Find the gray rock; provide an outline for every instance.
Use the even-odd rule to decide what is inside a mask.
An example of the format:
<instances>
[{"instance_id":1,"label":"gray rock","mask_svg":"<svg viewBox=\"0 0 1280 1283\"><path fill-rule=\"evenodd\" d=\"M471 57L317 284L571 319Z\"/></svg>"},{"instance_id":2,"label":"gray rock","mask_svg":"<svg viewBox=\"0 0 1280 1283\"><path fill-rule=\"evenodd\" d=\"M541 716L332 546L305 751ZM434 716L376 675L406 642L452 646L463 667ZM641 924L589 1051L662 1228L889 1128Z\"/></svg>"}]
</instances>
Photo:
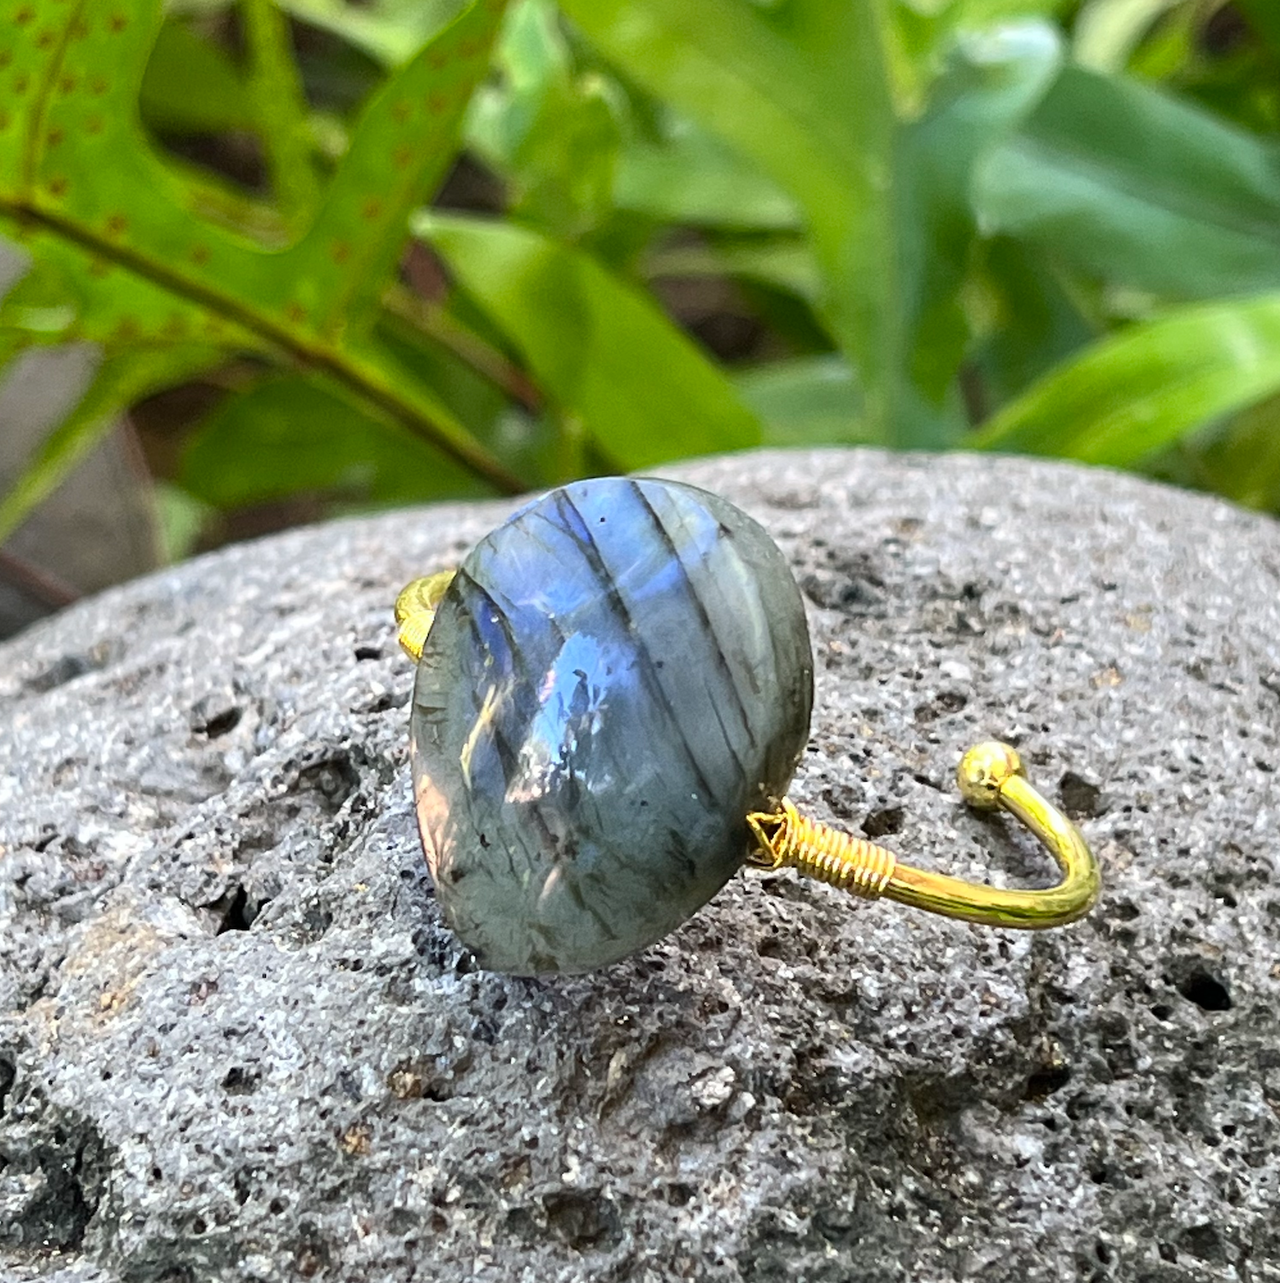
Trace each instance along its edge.
<instances>
[{"instance_id":1,"label":"gray rock","mask_svg":"<svg viewBox=\"0 0 1280 1283\"><path fill-rule=\"evenodd\" d=\"M949 781L963 747L992 735L1018 742L1035 778L1077 816L1105 866L1104 901L1084 923L1040 936L1002 933L849 899L789 874L739 876L685 928L642 955L590 976L538 981L481 973L439 922L414 832L405 754L410 667L394 644L389 605L404 580L453 563L506 509L456 506L330 525L228 550L87 601L0 647L0 1251L10 1278L80 1283L298 1279L865 1281L1280 1280L1280 788L1280 532L1271 521L1121 476L1032 462L829 453L730 457L673 471L737 501L775 533L808 597L818 665L814 734L793 793L802 806L967 877L1044 879L1047 860L1004 821L966 813Z\"/></svg>"}]
</instances>

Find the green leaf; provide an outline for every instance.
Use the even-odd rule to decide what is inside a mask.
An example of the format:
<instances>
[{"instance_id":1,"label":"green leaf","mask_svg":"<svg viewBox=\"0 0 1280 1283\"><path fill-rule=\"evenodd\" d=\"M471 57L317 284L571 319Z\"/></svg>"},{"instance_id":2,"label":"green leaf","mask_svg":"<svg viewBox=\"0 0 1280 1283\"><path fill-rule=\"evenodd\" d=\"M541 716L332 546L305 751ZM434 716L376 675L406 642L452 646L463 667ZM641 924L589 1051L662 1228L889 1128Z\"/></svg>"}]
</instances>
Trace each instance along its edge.
<instances>
[{"instance_id":1,"label":"green leaf","mask_svg":"<svg viewBox=\"0 0 1280 1283\"><path fill-rule=\"evenodd\" d=\"M1280 397L1272 397L1240 413L1221 431L1212 434L1208 440L1192 439L1180 451L1179 482L1212 491L1244 506L1280 513Z\"/></svg>"},{"instance_id":2,"label":"green leaf","mask_svg":"<svg viewBox=\"0 0 1280 1283\"><path fill-rule=\"evenodd\" d=\"M1050 249L1067 263L1109 281L1139 287L1167 297L1193 299L1280 286L1280 152L1200 111L1139 83L1068 68L1013 139L979 165L973 194L982 227L989 233L1005 233Z\"/></svg>"},{"instance_id":3,"label":"green leaf","mask_svg":"<svg viewBox=\"0 0 1280 1283\"><path fill-rule=\"evenodd\" d=\"M989 33L961 36L924 116L904 131L898 153L900 286L910 345L911 382L928 404L943 412L954 391L955 375L970 338L969 324L960 299L977 234L969 196L971 173L982 156L1011 132L1039 102L1058 73L1062 58L1061 42L1053 28L1039 21L1003 25Z\"/></svg>"},{"instance_id":4,"label":"green leaf","mask_svg":"<svg viewBox=\"0 0 1280 1283\"><path fill-rule=\"evenodd\" d=\"M800 228L801 216L797 204L768 177L699 128L680 129L660 145L634 142L623 150L619 159L614 197L617 207L642 213L658 220L681 224L747 230L761 229L794 231Z\"/></svg>"},{"instance_id":5,"label":"green leaf","mask_svg":"<svg viewBox=\"0 0 1280 1283\"><path fill-rule=\"evenodd\" d=\"M1276 49L1280 49L1280 9L1273 0L1235 0L1235 6L1245 17L1248 23Z\"/></svg>"},{"instance_id":6,"label":"green leaf","mask_svg":"<svg viewBox=\"0 0 1280 1283\"><path fill-rule=\"evenodd\" d=\"M358 403L336 395L331 386L303 376L285 375L269 378L224 401L202 424L184 453L179 482L190 495L217 508L236 508L306 491L363 502L406 503L441 497L487 493L463 469L427 444L368 414Z\"/></svg>"},{"instance_id":7,"label":"green leaf","mask_svg":"<svg viewBox=\"0 0 1280 1283\"><path fill-rule=\"evenodd\" d=\"M1079 65L1095 72L1118 72L1123 70L1144 36L1158 18L1178 5L1182 0L1089 0L1077 18L1074 35L1074 54Z\"/></svg>"},{"instance_id":8,"label":"green leaf","mask_svg":"<svg viewBox=\"0 0 1280 1283\"><path fill-rule=\"evenodd\" d=\"M774 362L744 372L733 379L740 396L764 423L764 445L796 447L818 444L856 444L873 442L862 419L861 398L852 372L844 358L833 354Z\"/></svg>"},{"instance_id":9,"label":"green leaf","mask_svg":"<svg viewBox=\"0 0 1280 1283\"><path fill-rule=\"evenodd\" d=\"M895 123L883 59L877 4L839 0L792 0L784 5L745 4L740 0L645 0L569 0L561 5L602 51L650 89L735 147L794 197L804 212L824 279L822 307L834 335L861 372L868 422L889 440L894 434L902 344L891 184Z\"/></svg>"},{"instance_id":10,"label":"green leaf","mask_svg":"<svg viewBox=\"0 0 1280 1283\"><path fill-rule=\"evenodd\" d=\"M1053 264L1032 247L1004 238L996 238L985 246L984 274L988 306L993 313L991 328L971 355L974 378L967 391L981 421L1098 336L1097 331L1081 312L1058 277Z\"/></svg>"},{"instance_id":11,"label":"green leaf","mask_svg":"<svg viewBox=\"0 0 1280 1283\"><path fill-rule=\"evenodd\" d=\"M1065 367L1058 368L1006 408L971 440L979 448L1061 455L1092 463L1127 466L1217 417L1233 413L1280 390L1280 293L1248 299L1187 307L1098 342Z\"/></svg>"},{"instance_id":12,"label":"green leaf","mask_svg":"<svg viewBox=\"0 0 1280 1283\"><path fill-rule=\"evenodd\" d=\"M142 81L140 104L143 118L151 128L171 133L213 133L236 130L249 131L256 124L246 84L235 66L215 45L198 37L183 23L170 19L161 26Z\"/></svg>"},{"instance_id":13,"label":"green leaf","mask_svg":"<svg viewBox=\"0 0 1280 1283\"><path fill-rule=\"evenodd\" d=\"M267 153L275 195L291 228L314 213L317 185L312 163L307 107L300 76L290 50L288 22L272 0L241 0L240 6L251 71L250 85L259 137Z\"/></svg>"},{"instance_id":14,"label":"green leaf","mask_svg":"<svg viewBox=\"0 0 1280 1283\"><path fill-rule=\"evenodd\" d=\"M730 276L746 281L755 281L792 294L813 303L821 293L821 280L808 245L802 239L790 237L717 237L704 245L678 246L654 252L645 263L649 277Z\"/></svg>"},{"instance_id":15,"label":"green leaf","mask_svg":"<svg viewBox=\"0 0 1280 1283\"><path fill-rule=\"evenodd\" d=\"M316 333L329 337L371 325L390 274L403 249L409 213L426 199L455 156L454 142L473 89L486 72L490 50L505 7L503 0L477 0L378 91L357 124L349 151L327 189L316 223L296 247L281 256L280 269L272 274L275 307L300 309Z\"/></svg>"},{"instance_id":16,"label":"green leaf","mask_svg":"<svg viewBox=\"0 0 1280 1283\"><path fill-rule=\"evenodd\" d=\"M522 0L510 11L498 50L498 65L503 73L502 82L482 88L473 103L467 126L468 143L507 180L510 211L522 221L565 239L576 239L599 223L610 210L620 133L614 87L598 74L576 75L572 54L560 30L554 7L545 0Z\"/></svg>"},{"instance_id":17,"label":"green leaf","mask_svg":"<svg viewBox=\"0 0 1280 1283\"><path fill-rule=\"evenodd\" d=\"M429 440L502 489L519 490L524 485L432 397L389 377L361 345L407 236L407 212L436 181L452 157L458 123L475 82L485 73L489 46L501 17L503 0L476 0L376 95L357 126L350 150L334 175L315 225L297 246L285 251L253 243L201 217L201 195L157 159L141 135L136 111L144 64L161 20L159 0L136 0L130 7L68 6L58 0L9 0L4 19L14 96L0 133L0 224L10 224L41 265L41 286L58 277L78 315L67 334L101 339L110 352L140 342L203 343L262 352L318 372Z\"/></svg>"},{"instance_id":18,"label":"green leaf","mask_svg":"<svg viewBox=\"0 0 1280 1283\"><path fill-rule=\"evenodd\" d=\"M194 372L209 365L215 354L206 349L187 347L168 347L159 349L135 348L104 360L74 410L45 439L13 489L0 500L0 545L70 472L81 458L112 428L119 407L182 380Z\"/></svg>"},{"instance_id":19,"label":"green leaf","mask_svg":"<svg viewBox=\"0 0 1280 1283\"><path fill-rule=\"evenodd\" d=\"M747 447L760 442L760 426L725 378L646 296L611 275L586 253L565 247L531 231L506 224L431 213L417 219L415 230L435 247L461 284L519 349L540 382L567 415L578 418L596 445L626 470L645 467L678 457Z\"/></svg>"},{"instance_id":20,"label":"green leaf","mask_svg":"<svg viewBox=\"0 0 1280 1283\"><path fill-rule=\"evenodd\" d=\"M408 61L427 42L466 7L465 0L372 0L368 3L353 4L346 0L281 0L281 7L297 19L339 36L385 65L398 66Z\"/></svg>"}]
</instances>

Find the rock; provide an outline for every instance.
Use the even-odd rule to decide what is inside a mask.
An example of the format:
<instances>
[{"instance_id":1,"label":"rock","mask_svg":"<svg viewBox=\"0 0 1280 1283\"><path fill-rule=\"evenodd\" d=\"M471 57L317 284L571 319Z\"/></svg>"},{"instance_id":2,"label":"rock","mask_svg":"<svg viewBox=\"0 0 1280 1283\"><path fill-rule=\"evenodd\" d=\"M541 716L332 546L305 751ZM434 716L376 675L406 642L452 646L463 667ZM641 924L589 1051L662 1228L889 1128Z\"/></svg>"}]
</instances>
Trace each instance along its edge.
<instances>
[{"instance_id":1,"label":"rock","mask_svg":"<svg viewBox=\"0 0 1280 1283\"><path fill-rule=\"evenodd\" d=\"M410 664L396 651L389 607L403 581L454 562L507 508L462 505L339 523L226 550L87 601L0 647L0 1258L9 1278L79 1283L290 1279L858 1281L1280 1281L1280 746L1280 529L1268 519L1122 476L1026 461L830 452L729 457L671 471L737 501L773 531L807 593L817 661L815 730L792 795L804 807L966 877L1046 878L1046 859L1006 822L965 812L950 782L962 749L989 736L1016 741L1038 783L1075 815L1105 865L1104 900L1084 923L1045 935L1002 933L848 898L788 874L740 876L680 932L640 956L589 976L530 981L481 972L439 922L413 826L406 756Z\"/></svg>"}]
</instances>

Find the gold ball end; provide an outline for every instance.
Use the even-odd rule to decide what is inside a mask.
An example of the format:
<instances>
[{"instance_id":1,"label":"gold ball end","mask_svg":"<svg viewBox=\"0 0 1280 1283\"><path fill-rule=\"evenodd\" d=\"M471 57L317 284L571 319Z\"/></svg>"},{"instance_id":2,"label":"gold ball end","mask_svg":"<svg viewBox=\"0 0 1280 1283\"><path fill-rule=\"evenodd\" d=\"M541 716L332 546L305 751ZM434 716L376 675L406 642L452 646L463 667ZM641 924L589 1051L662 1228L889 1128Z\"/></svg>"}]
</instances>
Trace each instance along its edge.
<instances>
[{"instance_id":1,"label":"gold ball end","mask_svg":"<svg viewBox=\"0 0 1280 1283\"><path fill-rule=\"evenodd\" d=\"M1006 744L993 741L979 744L969 749L962 759L957 770L957 781L961 794L968 805L978 810L994 810L999 806L1001 790L1012 776L1025 774L1017 750Z\"/></svg>"}]
</instances>

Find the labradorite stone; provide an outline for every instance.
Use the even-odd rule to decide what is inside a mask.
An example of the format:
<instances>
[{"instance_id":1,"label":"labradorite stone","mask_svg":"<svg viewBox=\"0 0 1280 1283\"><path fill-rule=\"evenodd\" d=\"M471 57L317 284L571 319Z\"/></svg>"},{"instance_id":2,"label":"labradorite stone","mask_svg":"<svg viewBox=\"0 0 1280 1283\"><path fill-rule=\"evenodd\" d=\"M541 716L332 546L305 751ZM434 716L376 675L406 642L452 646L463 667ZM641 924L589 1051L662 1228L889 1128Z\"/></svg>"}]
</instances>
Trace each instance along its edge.
<instances>
[{"instance_id":1,"label":"labradorite stone","mask_svg":"<svg viewBox=\"0 0 1280 1283\"><path fill-rule=\"evenodd\" d=\"M444 917L487 968L525 974L583 971L612 962L668 934L716 893L741 864L748 846L745 815L783 796L808 736L812 697L812 657L802 601L786 562L763 528L722 498L673 482L611 478L580 482L552 492L525 507L481 541L466 558L441 603L419 665L411 716L416 813Z\"/></svg>"}]
</instances>

